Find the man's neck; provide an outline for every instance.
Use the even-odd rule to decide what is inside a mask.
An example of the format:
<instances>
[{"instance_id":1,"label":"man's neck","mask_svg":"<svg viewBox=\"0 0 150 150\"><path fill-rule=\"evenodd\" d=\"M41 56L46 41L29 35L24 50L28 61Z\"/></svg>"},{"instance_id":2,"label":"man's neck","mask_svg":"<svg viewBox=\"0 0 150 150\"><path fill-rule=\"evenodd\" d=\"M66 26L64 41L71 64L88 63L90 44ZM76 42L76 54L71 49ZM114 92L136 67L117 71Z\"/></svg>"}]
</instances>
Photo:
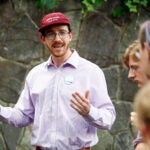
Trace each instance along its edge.
<instances>
[{"instance_id":1,"label":"man's neck","mask_svg":"<svg viewBox=\"0 0 150 150\"><path fill-rule=\"evenodd\" d=\"M63 62L66 62L72 54L74 52L69 49L67 53L63 56L60 57L52 56L52 60L55 66L58 68L63 64L65 63Z\"/></svg>"}]
</instances>

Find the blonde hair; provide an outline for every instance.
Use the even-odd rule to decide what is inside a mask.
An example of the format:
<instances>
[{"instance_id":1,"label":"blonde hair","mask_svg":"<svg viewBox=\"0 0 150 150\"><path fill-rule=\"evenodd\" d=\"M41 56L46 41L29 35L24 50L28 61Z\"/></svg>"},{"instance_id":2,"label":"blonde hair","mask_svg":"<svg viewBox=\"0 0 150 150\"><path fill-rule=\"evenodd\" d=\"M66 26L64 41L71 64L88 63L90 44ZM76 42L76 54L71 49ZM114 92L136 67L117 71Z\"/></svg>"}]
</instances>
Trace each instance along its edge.
<instances>
[{"instance_id":1,"label":"blonde hair","mask_svg":"<svg viewBox=\"0 0 150 150\"><path fill-rule=\"evenodd\" d=\"M132 44L128 46L124 53L122 58L122 62L124 66L129 68L129 58L132 57L135 62L141 61L140 60L140 51L139 53L140 46L140 42L137 40L132 43Z\"/></svg>"},{"instance_id":2,"label":"blonde hair","mask_svg":"<svg viewBox=\"0 0 150 150\"><path fill-rule=\"evenodd\" d=\"M137 127L140 131L141 129L143 124L145 124L150 132L150 84L148 83L142 88L141 88L135 96L134 103L134 107L135 111L137 114L137 124L138 122Z\"/></svg>"}]
</instances>

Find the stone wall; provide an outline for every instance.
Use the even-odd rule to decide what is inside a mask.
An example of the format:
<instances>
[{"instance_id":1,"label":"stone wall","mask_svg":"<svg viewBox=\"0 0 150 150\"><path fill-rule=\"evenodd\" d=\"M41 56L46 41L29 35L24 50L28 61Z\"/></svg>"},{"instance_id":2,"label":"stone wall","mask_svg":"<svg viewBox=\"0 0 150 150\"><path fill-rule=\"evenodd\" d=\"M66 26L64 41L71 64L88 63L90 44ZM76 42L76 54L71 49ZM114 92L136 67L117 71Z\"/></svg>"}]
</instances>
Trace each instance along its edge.
<instances>
[{"instance_id":1,"label":"stone wall","mask_svg":"<svg viewBox=\"0 0 150 150\"><path fill-rule=\"evenodd\" d=\"M135 137L136 131L131 127L129 117L132 110L133 97L137 89L134 83L127 79L127 70L122 67L121 60L122 55L126 47L130 44L137 38L140 23L144 21L150 17L150 13L146 10L143 9L143 12L139 15L134 14L124 18L115 19L111 17L110 12L118 2L114 2L110 0L110 6L105 6L98 12L89 12L85 17L81 13L81 0L67 0L59 4L55 11L60 11L66 14L71 20L74 37L71 46L77 49L78 52L85 58L99 65L103 70L105 74L110 96L116 108L117 116L115 123L110 131L106 131L98 130L99 138L99 143L91 150L133 150L132 141ZM42 44L39 39L38 27L43 14L35 6L35 0L1 0L0 3L0 103L4 106L13 106L17 100L23 87L25 78L29 70L34 66L46 60L49 55L48 51ZM0 150L30 150L34 149L30 144L30 137L32 126L21 129L15 128L4 123L0 123Z\"/></svg>"}]
</instances>

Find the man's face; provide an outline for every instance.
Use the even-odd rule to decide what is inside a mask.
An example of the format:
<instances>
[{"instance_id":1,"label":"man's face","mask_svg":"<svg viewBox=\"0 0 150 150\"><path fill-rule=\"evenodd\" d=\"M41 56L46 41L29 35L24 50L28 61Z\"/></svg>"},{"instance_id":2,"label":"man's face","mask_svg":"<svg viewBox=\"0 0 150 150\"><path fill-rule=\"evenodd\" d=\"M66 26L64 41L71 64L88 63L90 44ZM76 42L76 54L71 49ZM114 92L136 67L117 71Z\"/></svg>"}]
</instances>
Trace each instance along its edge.
<instances>
[{"instance_id":1,"label":"man's face","mask_svg":"<svg viewBox=\"0 0 150 150\"><path fill-rule=\"evenodd\" d=\"M136 61L132 59L134 58L130 57L129 58L129 69L128 78L133 80L137 85L140 89L145 83L146 83L148 79L142 66L142 65L141 61Z\"/></svg>"},{"instance_id":2,"label":"man's face","mask_svg":"<svg viewBox=\"0 0 150 150\"><path fill-rule=\"evenodd\" d=\"M145 43L144 47L143 47L140 49L141 59L142 66L145 72L149 79L150 77L150 47L149 49Z\"/></svg>"},{"instance_id":3,"label":"man's face","mask_svg":"<svg viewBox=\"0 0 150 150\"><path fill-rule=\"evenodd\" d=\"M63 58L67 57L68 50L70 41L72 40L72 33L70 33L67 25L55 25L57 26L53 26L49 28L45 31L45 36L41 36L41 39L43 43L47 46L52 56L52 57L59 58Z\"/></svg>"}]
</instances>

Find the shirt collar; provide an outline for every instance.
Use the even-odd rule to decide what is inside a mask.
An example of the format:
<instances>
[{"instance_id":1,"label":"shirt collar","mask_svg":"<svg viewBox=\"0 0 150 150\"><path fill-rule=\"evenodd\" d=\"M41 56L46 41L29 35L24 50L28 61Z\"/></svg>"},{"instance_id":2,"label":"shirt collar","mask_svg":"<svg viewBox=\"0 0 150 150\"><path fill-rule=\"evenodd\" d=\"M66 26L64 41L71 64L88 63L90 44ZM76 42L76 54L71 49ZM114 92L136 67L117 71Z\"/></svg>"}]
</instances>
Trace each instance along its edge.
<instances>
[{"instance_id":1,"label":"shirt collar","mask_svg":"<svg viewBox=\"0 0 150 150\"><path fill-rule=\"evenodd\" d=\"M73 53L72 54L68 59L62 66L64 67L69 66L73 66L71 67L77 68L80 56L79 55L75 49L72 49ZM49 67L54 66L53 62L52 61L51 56L50 56L46 63L46 66Z\"/></svg>"}]
</instances>

